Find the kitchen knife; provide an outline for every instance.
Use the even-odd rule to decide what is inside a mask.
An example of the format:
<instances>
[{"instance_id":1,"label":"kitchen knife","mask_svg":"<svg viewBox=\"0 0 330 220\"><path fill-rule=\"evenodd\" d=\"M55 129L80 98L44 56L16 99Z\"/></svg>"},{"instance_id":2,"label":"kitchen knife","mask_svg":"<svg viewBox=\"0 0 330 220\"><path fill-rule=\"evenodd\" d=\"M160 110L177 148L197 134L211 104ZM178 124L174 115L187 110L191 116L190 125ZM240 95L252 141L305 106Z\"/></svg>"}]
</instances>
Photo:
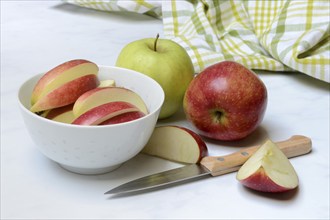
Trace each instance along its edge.
<instances>
[{"instance_id":1,"label":"kitchen knife","mask_svg":"<svg viewBox=\"0 0 330 220\"><path fill-rule=\"evenodd\" d=\"M199 164L194 164L188 165L174 169L140 178L129 182L107 191L105 194L115 194L135 192L137 191L149 189L179 182L207 175L217 176L236 171L241 167L244 163L260 146L254 146L246 148L225 156L208 156L203 158ZM276 142L277 145L288 158L290 158L306 154L310 152L312 148L311 138L299 135L295 135L287 140L279 142Z\"/></svg>"}]
</instances>

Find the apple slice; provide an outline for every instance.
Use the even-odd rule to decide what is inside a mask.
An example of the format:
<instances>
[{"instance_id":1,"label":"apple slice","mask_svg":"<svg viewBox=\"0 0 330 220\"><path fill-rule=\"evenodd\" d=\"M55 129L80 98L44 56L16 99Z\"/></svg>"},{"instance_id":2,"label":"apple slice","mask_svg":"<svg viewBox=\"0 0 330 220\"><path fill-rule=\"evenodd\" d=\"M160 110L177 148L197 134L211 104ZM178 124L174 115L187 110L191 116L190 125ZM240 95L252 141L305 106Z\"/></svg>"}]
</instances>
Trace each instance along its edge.
<instances>
[{"instance_id":1,"label":"apple slice","mask_svg":"<svg viewBox=\"0 0 330 220\"><path fill-rule=\"evenodd\" d=\"M208 151L207 147L205 143L199 135L192 131L186 128L178 126L172 126L160 126L155 128L153 133L151 137L146 145L142 151L142 153L148 154L154 156L178 162L187 163L197 163L204 157L208 155Z\"/></svg>"},{"instance_id":2,"label":"apple slice","mask_svg":"<svg viewBox=\"0 0 330 220\"><path fill-rule=\"evenodd\" d=\"M137 112L130 112L124 113L120 115L113 117L99 124L100 125L104 125L117 124L132 121L140 118L146 115L144 113L140 111L135 111Z\"/></svg>"},{"instance_id":3,"label":"apple slice","mask_svg":"<svg viewBox=\"0 0 330 220\"><path fill-rule=\"evenodd\" d=\"M73 122L74 118L73 111L72 112L73 104L71 104L66 106L65 106L49 110L45 111L41 116L54 121L71 124Z\"/></svg>"},{"instance_id":4,"label":"apple slice","mask_svg":"<svg viewBox=\"0 0 330 220\"><path fill-rule=\"evenodd\" d=\"M268 140L247 160L239 170L236 177L243 185L247 187L258 191L267 192L283 192L294 189L298 186L298 177L293 166L291 164L289 160L276 144L269 140Z\"/></svg>"},{"instance_id":5,"label":"apple slice","mask_svg":"<svg viewBox=\"0 0 330 220\"><path fill-rule=\"evenodd\" d=\"M112 87L116 85L115 82L115 80L111 79L107 79L109 80L104 80L100 81L100 85L97 87Z\"/></svg>"},{"instance_id":6,"label":"apple slice","mask_svg":"<svg viewBox=\"0 0 330 220\"><path fill-rule=\"evenodd\" d=\"M31 97L31 105L34 105L38 100L42 98L48 94L52 91L69 82L83 76L92 74L97 75L98 71L98 66L94 63L87 60L79 59L75 60L71 60L60 65L52 69L43 75L39 80L33 90Z\"/></svg>"},{"instance_id":7,"label":"apple slice","mask_svg":"<svg viewBox=\"0 0 330 220\"><path fill-rule=\"evenodd\" d=\"M73 108L73 112L76 118L89 110L97 106L110 102L121 101L130 103L138 108L142 112L145 114L149 114L147 108L142 98L136 93L131 90L125 88L119 87L105 87L101 88L96 88L85 93L78 98L75 103Z\"/></svg>"},{"instance_id":8,"label":"apple slice","mask_svg":"<svg viewBox=\"0 0 330 220\"><path fill-rule=\"evenodd\" d=\"M111 118L127 112L134 112L139 111L139 109L130 103L120 101L118 102L111 102L100 105L91 109L87 111L83 114L81 115L72 122L72 124L81 125L97 125Z\"/></svg>"},{"instance_id":9,"label":"apple slice","mask_svg":"<svg viewBox=\"0 0 330 220\"><path fill-rule=\"evenodd\" d=\"M75 102L78 98L80 96L86 92L97 87L99 83L97 76L93 74L89 74L91 75L86 75L66 83L41 98L29 109L33 112L38 112L51 109L60 107L68 105Z\"/></svg>"}]
</instances>

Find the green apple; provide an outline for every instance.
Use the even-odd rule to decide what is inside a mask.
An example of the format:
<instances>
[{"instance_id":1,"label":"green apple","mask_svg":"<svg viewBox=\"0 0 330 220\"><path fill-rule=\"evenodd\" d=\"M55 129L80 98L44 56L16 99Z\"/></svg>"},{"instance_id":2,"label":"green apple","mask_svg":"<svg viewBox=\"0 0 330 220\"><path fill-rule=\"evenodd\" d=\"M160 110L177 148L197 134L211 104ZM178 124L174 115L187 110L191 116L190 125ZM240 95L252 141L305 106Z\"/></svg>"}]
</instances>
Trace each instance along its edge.
<instances>
[{"instance_id":1,"label":"green apple","mask_svg":"<svg viewBox=\"0 0 330 220\"><path fill-rule=\"evenodd\" d=\"M159 118L161 119L169 117L175 113L182 105L183 96L194 75L194 68L191 60L184 48L172 40L166 39L158 39L159 35L155 38L147 38L134 41L128 44L123 48L118 57L116 62L116 66L134 70L149 76L158 82L164 90L165 96L165 100L161 110Z\"/></svg>"}]
</instances>

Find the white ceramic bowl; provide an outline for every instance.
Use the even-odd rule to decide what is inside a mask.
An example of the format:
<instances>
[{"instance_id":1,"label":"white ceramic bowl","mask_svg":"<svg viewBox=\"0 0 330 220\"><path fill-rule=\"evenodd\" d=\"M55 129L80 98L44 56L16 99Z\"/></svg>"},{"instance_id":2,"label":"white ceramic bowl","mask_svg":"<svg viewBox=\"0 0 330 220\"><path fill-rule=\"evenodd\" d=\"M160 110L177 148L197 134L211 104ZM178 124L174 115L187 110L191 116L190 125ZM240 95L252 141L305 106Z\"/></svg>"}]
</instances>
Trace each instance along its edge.
<instances>
[{"instance_id":1,"label":"white ceramic bowl","mask_svg":"<svg viewBox=\"0 0 330 220\"><path fill-rule=\"evenodd\" d=\"M98 76L100 80L109 79L115 79L116 85L125 87L134 91L140 95L146 104L150 114L136 120L120 124L101 126L84 126L74 125L57 122L43 118L29 111L30 105L30 99L33 88L42 74L33 77L26 81L20 88L18 95L20 109L27 129L31 137L40 151L47 157L56 162L66 169L73 172L83 174L99 174L108 172L113 170L139 153L149 139L156 124L161 107L164 101L164 93L160 85L155 81L149 77L135 71L121 68L101 66Z\"/></svg>"}]
</instances>

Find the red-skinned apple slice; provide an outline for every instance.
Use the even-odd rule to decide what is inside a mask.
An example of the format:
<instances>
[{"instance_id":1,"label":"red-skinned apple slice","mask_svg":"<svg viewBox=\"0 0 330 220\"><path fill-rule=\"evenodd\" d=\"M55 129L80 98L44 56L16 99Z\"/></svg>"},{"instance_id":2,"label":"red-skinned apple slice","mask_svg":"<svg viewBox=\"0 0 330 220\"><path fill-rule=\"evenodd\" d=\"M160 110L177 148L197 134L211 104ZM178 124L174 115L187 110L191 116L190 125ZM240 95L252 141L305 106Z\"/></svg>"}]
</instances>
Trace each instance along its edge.
<instances>
[{"instance_id":1,"label":"red-skinned apple slice","mask_svg":"<svg viewBox=\"0 0 330 220\"><path fill-rule=\"evenodd\" d=\"M142 112L138 111L134 112L130 112L124 113L120 115L113 117L99 124L102 125L106 125L122 123L132 121L140 118L146 115Z\"/></svg>"},{"instance_id":2,"label":"red-skinned apple slice","mask_svg":"<svg viewBox=\"0 0 330 220\"><path fill-rule=\"evenodd\" d=\"M276 144L269 140L268 140L247 160L239 170L236 177L243 185L247 187L258 191L267 192L283 192L294 189L298 186L299 180L294 168L287 157L285 155L278 147Z\"/></svg>"},{"instance_id":3,"label":"red-skinned apple slice","mask_svg":"<svg viewBox=\"0 0 330 220\"><path fill-rule=\"evenodd\" d=\"M172 126L162 126L156 127L151 137L146 145L142 151L142 153L178 162L187 163L197 163L204 157L208 155L208 151L207 147L205 143L200 136L191 130L183 127L177 126Z\"/></svg>"},{"instance_id":4,"label":"red-skinned apple slice","mask_svg":"<svg viewBox=\"0 0 330 220\"><path fill-rule=\"evenodd\" d=\"M73 80L66 83L54 90L49 93L45 96L41 98L29 109L33 112L38 112L51 109L60 107L68 105L75 102L81 95L88 91L97 87L99 83L98 77L94 74L89 74L91 75L86 75Z\"/></svg>"},{"instance_id":5,"label":"red-skinned apple slice","mask_svg":"<svg viewBox=\"0 0 330 220\"><path fill-rule=\"evenodd\" d=\"M103 122L113 117L129 112L135 112L140 110L130 103L120 101L118 102L111 102L100 105L91 109L87 111L83 114L81 115L72 122L72 124L81 125L98 125Z\"/></svg>"},{"instance_id":6,"label":"red-skinned apple slice","mask_svg":"<svg viewBox=\"0 0 330 220\"><path fill-rule=\"evenodd\" d=\"M41 115L44 117L51 120L64 123L69 123L70 125L73 121L74 119L73 110L72 112L73 104L71 104L69 105L53 109L46 111Z\"/></svg>"},{"instance_id":7,"label":"red-skinned apple slice","mask_svg":"<svg viewBox=\"0 0 330 220\"><path fill-rule=\"evenodd\" d=\"M79 59L75 60L71 60L57 66L46 73L40 78L33 90L31 97L31 105L34 105L37 101L45 96L54 90L67 83L83 76L92 74L97 75L98 71L98 66L94 63L87 60Z\"/></svg>"},{"instance_id":8,"label":"red-skinned apple slice","mask_svg":"<svg viewBox=\"0 0 330 220\"><path fill-rule=\"evenodd\" d=\"M85 93L77 99L74 105L73 110L75 117L78 117L87 111L97 106L110 102L121 101L130 103L140 109L144 114L148 114L147 108L142 98L136 93L131 90L125 88L119 87L105 87L101 88L96 88Z\"/></svg>"}]
</instances>

